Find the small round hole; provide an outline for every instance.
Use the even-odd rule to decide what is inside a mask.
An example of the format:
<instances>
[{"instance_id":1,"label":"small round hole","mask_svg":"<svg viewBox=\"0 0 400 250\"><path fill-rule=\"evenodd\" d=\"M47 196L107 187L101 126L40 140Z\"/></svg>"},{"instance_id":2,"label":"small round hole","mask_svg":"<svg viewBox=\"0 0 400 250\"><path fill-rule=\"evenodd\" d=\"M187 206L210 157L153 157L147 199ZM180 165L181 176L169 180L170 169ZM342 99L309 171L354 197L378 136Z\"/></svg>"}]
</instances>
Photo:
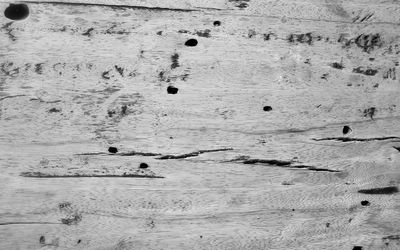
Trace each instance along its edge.
<instances>
[{"instance_id":1,"label":"small round hole","mask_svg":"<svg viewBox=\"0 0 400 250\"><path fill-rule=\"evenodd\" d=\"M361 201L361 205L364 206L369 206L370 204L370 202L366 200L362 200L364 201Z\"/></svg>"},{"instance_id":2,"label":"small round hole","mask_svg":"<svg viewBox=\"0 0 400 250\"><path fill-rule=\"evenodd\" d=\"M216 26L220 26L221 24L221 22L219 21L214 21L213 25Z\"/></svg>"},{"instance_id":3,"label":"small round hole","mask_svg":"<svg viewBox=\"0 0 400 250\"><path fill-rule=\"evenodd\" d=\"M5 9L4 14L6 18L13 20L22 20L29 16L29 9L27 5L25 4L11 4Z\"/></svg>"},{"instance_id":4,"label":"small round hole","mask_svg":"<svg viewBox=\"0 0 400 250\"><path fill-rule=\"evenodd\" d=\"M193 47L197 45L198 43L199 42L195 39L190 39L186 41L185 44L186 46Z\"/></svg>"},{"instance_id":5,"label":"small round hole","mask_svg":"<svg viewBox=\"0 0 400 250\"><path fill-rule=\"evenodd\" d=\"M350 127L346 125L347 126L344 126L342 131L344 135L347 134L352 131Z\"/></svg>"},{"instance_id":6,"label":"small round hole","mask_svg":"<svg viewBox=\"0 0 400 250\"><path fill-rule=\"evenodd\" d=\"M148 164L144 163L140 163L139 168L144 169L148 168L149 167Z\"/></svg>"},{"instance_id":7,"label":"small round hole","mask_svg":"<svg viewBox=\"0 0 400 250\"><path fill-rule=\"evenodd\" d=\"M267 112L272 111L272 107L270 106L264 106L263 109L266 113Z\"/></svg>"},{"instance_id":8,"label":"small round hole","mask_svg":"<svg viewBox=\"0 0 400 250\"><path fill-rule=\"evenodd\" d=\"M118 149L115 147L109 147L108 150L109 153L113 153L114 154L118 152Z\"/></svg>"},{"instance_id":9,"label":"small round hole","mask_svg":"<svg viewBox=\"0 0 400 250\"><path fill-rule=\"evenodd\" d=\"M178 88L172 86L168 86L167 90L168 94L177 94L178 92Z\"/></svg>"}]
</instances>

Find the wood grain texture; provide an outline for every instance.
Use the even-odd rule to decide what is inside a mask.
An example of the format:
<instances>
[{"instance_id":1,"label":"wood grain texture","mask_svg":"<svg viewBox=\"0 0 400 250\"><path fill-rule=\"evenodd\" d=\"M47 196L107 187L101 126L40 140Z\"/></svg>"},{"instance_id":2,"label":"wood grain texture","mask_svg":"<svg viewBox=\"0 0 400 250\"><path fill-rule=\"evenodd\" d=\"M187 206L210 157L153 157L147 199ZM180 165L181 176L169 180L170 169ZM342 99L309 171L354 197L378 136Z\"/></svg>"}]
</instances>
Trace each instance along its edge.
<instances>
[{"instance_id":1,"label":"wood grain texture","mask_svg":"<svg viewBox=\"0 0 400 250\"><path fill-rule=\"evenodd\" d=\"M400 184L400 139L400 83L398 74L400 47L400 1L238 0L196 1L126 0L61 2L63 1L25 1L30 10L29 18L16 22L0 15L0 221L0 249L352 249L354 245L368 249L399 249L400 199L398 192L358 192L375 188L396 187ZM28 178L20 175L25 172L69 175L120 175L137 172L140 162L148 163L150 174L166 178ZM184 46L190 38L197 39L197 47ZM1 1L0 8L2 14L11 2ZM176 94L167 94L168 85L179 89ZM108 146L117 146L119 153L107 153ZM352 129L347 135L342 132L345 124ZM369 200L369 206L360 205L363 200ZM270 106L273 110L263 111L264 106Z\"/></svg>"}]
</instances>

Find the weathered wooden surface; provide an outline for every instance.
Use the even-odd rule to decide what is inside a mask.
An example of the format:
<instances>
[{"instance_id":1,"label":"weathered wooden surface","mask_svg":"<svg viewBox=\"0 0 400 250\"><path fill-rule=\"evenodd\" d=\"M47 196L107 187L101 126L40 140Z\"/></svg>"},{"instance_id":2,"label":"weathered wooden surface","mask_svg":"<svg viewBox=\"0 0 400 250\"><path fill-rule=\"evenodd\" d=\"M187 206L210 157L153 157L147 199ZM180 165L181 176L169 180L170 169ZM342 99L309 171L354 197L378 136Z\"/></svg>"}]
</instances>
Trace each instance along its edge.
<instances>
[{"instance_id":1,"label":"weathered wooden surface","mask_svg":"<svg viewBox=\"0 0 400 250\"><path fill-rule=\"evenodd\" d=\"M265 1L259 0L225 1L79 1L86 4L59 4L36 1L29 2L30 14L26 20L14 21L0 16L0 249L352 249L355 245L368 249L400 249L400 199L398 193L382 194L358 193L361 189L396 187L400 182L400 152L393 147L400 147L400 84L398 76L400 47L400 3L396 1L317 1ZM140 162L148 162L151 172L166 178L32 178L20 176L24 172L113 175L136 170ZM190 48L183 44L190 38L198 39L198 45ZM112 145L118 147L119 154L107 154L107 148ZM343 125L351 126L352 134L343 136ZM167 93L168 85L180 90L174 95ZM2 14L10 2L1 2L0 9ZM272 106L272 112L263 112L263 106ZM132 151L150 154L123 155ZM369 200L370 206L361 206L363 200ZM220 27L212 24L217 20L221 22ZM215 152L198 151L223 149Z\"/></svg>"}]
</instances>

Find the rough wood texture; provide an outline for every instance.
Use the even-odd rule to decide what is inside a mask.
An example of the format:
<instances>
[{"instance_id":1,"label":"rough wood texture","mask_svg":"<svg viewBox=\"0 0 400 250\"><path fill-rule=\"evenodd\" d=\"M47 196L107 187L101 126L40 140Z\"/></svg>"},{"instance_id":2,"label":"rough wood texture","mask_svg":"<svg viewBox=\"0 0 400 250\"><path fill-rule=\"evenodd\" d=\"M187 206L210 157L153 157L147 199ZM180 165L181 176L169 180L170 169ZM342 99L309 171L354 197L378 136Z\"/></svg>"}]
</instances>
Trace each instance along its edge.
<instances>
[{"instance_id":1,"label":"rough wood texture","mask_svg":"<svg viewBox=\"0 0 400 250\"><path fill-rule=\"evenodd\" d=\"M366 0L337 1L305 0L204 0L104 1L74 3L29 1L30 17L17 22L0 16L0 249L352 249L355 245L368 249L400 249L400 198L397 187L400 182L400 121L400 83L398 78L400 46L400 1ZM139 172L166 178L106 178ZM27 178L25 172L70 176L70 178ZM189 47L184 44L190 37L198 40L197 46ZM168 85L179 89L176 94L167 94ZM116 146L119 152L114 154L106 152L109 146ZM146 170L137 170L142 161L151 166ZM0 2L1 14L10 2ZM103 177L82 178L78 175Z\"/></svg>"}]
</instances>

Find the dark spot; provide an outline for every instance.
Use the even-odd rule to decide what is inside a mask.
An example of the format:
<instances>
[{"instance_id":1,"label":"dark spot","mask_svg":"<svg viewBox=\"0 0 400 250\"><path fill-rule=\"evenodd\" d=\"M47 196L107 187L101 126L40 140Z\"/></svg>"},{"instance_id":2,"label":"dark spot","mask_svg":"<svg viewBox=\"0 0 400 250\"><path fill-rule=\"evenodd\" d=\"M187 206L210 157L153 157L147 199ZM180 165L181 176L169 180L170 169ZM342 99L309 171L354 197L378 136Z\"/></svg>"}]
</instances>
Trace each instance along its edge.
<instances>
[{"instance_id":1,"label":"dark spot","mask_svg":"<svg viewBox=\"0 0 400 250\"><path fill-rule=\"evenodd\" d=\"M391 68L383 74L383 79L389 79L396 80L396 68Z\"/></svg>"},{"instance_id":2,"label":"dark spot","mask_svg":"<svg viewBox=\"0 0 400 250\"><path fill-rule=\"evenodd\" d=\"M374 88L378 88L379 86L379 84L377 83L373 85Z\"/></svg>"},{"instance_id":3,"label":"dark spot","mask_svg":"<svg viewBox=\"0 0 400 250\"><path fill-rule=\"evenodd\" d=\"M361 201L361 205L364 206L369 206L370 204L370 202L366 200L362 200L364 201Z\"/></svg>"},{"instance_id":4,"label":"dark spot","mask_svg":"<svg viewBox=\"0 0 400 250\"><path fill-rule=\"evenodd\" d=\"M111 117L115 114L117 113L113 110L110 110L107 112L109 117Z\"/></svg>"},{"instance_id":5,"label":"dark spot","mask_svg":"<svg viewBox=\"0 0 400 250\"><path fill-rule=\"evenodd\" d=\"M88 36L90 37L91 35L91 32L95 29L93 28L89 28L86 32L81 35Z\"/></svg>"},{"instance_id":6,"label":"dark spot","mask_svg":"<svg viewBox=\"0 0 400 250\"><path fill-rule=\"evenodd\" d=\"M37 63L39 64L35 64L35 72L38 74L42 74L43 72L43 63Z\"/></svg>"},{"instance_id":7,"label":"dark spot","mask_svg":"<svg viewBox=\"0 0 400 250\"><path fill-rule=\"evenodd\" d=\"M202 31L196 31L196 35L201 36L199 37L204 37L209 38L210 36L210 32L212 32L208 29L206 29Z\"/></svg>"},{"instance_id":8,"label":"dark spot","mask_svg":"<svg viewBox=\"0 0 400 250\"><path fill-rule=\"evenodd\" d=\"M369 108L364 110L363 113L364 117L368 117L369 116L372 120L374 115L375 115L376 109L375 107L371 107Z\"/></svg>"},{"instance_id":9,"label":"dark spot","mask_svg":"<svg viewBox=\"0 0 400 250\"><path fill-rule=\"evenodd\" d=\"M13 20L22 20L29 16L29 9L27 5L25 4L11 4L5 9L4 14L6 18Z\"/></svg>"},{"instance_id":10,"label":"dark spot","mask_svg":"<svg viewBox=\"0 0 400 250\"><path fill-rule=\"evenodd\" d=\"M41 244L45 244L45 236L40 236L39 243Z\"/></svg>"},{"instance_id":11,"label":"dark spot","mask_svg":"<svg viewBox=\"0 0 400 250\"><path fill-rule=\"evenodd\" d=\"M257 35L255 34L257 34L255 30L249 30L248 33L248 38L252 38L253 37Z\"/></svg>"},{"instance_id":12,"label":"dark spot","mask_svg":"<svg viewBox=\"0 0 400 250\"><path fill-rule=\"evenodd\" d=\"M389 187L377 188L367 189L363 189L358 191L359 193L368 194L392 194L400 192L396 186L391 186Z\"/></svg>"},{"instance_id":13,"label":"dark spot","mask_svg":"<svg viewBox=\"0 0 400 250\"><path fill-rule=\"evenodd\" d=\"M383 43L381 38L379 34L366 34L368 35L363 34L361 35L359 35L354 41L357 46L363 49L363 51L368 53L371 51L376 47L378 47L382 46Z\"/></svg>"},{"instance_id":14,"label":"dark spot","mask_svg":"<svg viewBox=\"0 0 400 250\"><path fill-rule=\"evenodd\" d=\"M310 64L310 59L306 59L304 62L305 64L309 64L310 66L311 62Z\"/></svg>"},{"instance_id":15,"label":"dark spot","mask_svg":"<svg viewBox=\"0 0 400 250\"><path fill-rule=\"evenodd\" d=\"M167 90L168 94L177 94L178 92L178 88L172 86L168 86Z\"/></svg>"},{"instance_id":16,"label":"dark spot","mask_svg":"<svg viewBox=\"0 0 400 250\"><path fill-rule=\"evenodd\" d=\"M127 107L127 105L123 105L121 108L121 113L122 115L126 115Z\"/></svg>"},{"instance_id":17,"label":"dark spot","mask_svg":"<svg viewBox=\"0 0 400 250\"><path fill-rule=\"evenodd\" d=\"M332 67L337 69L341 69L340 70L344 68L343 64L341 63L340 63L335 62L329 65Z\"/></svg>"},{"instance_id":18,"label":"dark spot","mask_svg":"<svg viewBox=\"0 0 400 250\"><path fill-rule=\"evenodd\" d=\"M312 33L307 33L303 34L290 34L287 39L289 43L294 43L296 42L301 43L305 43L309 45L312 45L313 39Z\"/></svg>"},{"instance_id":19,"label":"dark spot","mask_svg":"<svg viewBox=\"0 0 400 250\"><path fill-rule=\"evenodd\" d=\"M116 65L114 66L118 73L123 77L124 75L123 76L124 69L123 68Z\"/></svg>"},{"instance_id":20,"label":"dark spot","mask_svg":"<svg viewBox=\"0 0 400 250\"><path fill-rule=\"evenodd\" d=\"M139 168L143 169L147 169L149 167L148 164L144 163L140 163Z\"/></svg>"},{"instance_id":21,"label":"dark spot","mask_svg":"<svg viewBox=\"0 0 400 250\"><path fill-rule=\"evenodd\" d=\"M162 35L162 31L158 31L156 34L161 36Z\"/></svg>"},{"instance_id":22,"label":"dark spot","mask_svg":"<svg viewBox=\"0 0 400 250\"><path fill-rule=\"evenodd\" d=\"M176 53L174 53L171 57L172 64L171 65L171 69L172 69L176 68L180 66L178 61L179 57L180 56Z\"/></svg>"},{"instance_id":23,"label":"dark spot","mask_svg":"<svg viewBox=\"0 0 400 250\"><path fill-rule=\"evenodd\" d=\"M292 209L292 211L295 211L295 209Z\"/></svg>"},{"instance_id":24,"label":"dark spot","mask_svg":"<svg viewBox=\"0 0 400 250\"><path fill-rule=\"evenodd\" d=\"M115 147L109 147L108 150L108 152L114 154L118 152L118 149Z\"/></svg>"},{"instance_id":25,"label":"dark spot","mask_svg":"<svg viewBox=\"0 0 400 250\"><path fill-rule=\"evenodd\" d=\"M79 223L82 219L82 215L78 213L73 213L75 214L70 215L66 218L62 218L61 220L62 224L70 225L75 224L75 225Z\"/></svg>"},{"instance_id":26,"label":"dark spot","mask_svg":"<svg viewBox=\"0 0 400 250\"><path fill-rule=\"evenodd\" d=\"M221 24L221 22L219 21L214 21L213 24L215 26L220 26Z\"/></svg>"},{"instance_id":27,"label":"dark spot","mask_svg":"<svg viewBox=\"0 0 400 250\"><path fill-rule=\"evenodd\" d=\"M63 209L71 207L72 204L69 202L63 202L58 205L59 207L59 209Z\"/></svg>"},{"instance_id":28,"label":"dark spot","mask_svg":"<svg viewBox=\"0 0 400 250\"><path fill-rule=\"evenodd\" d=\"M187 30L178 30L178 33L191 33Z\"/></svg>"},{"instance_id":29,"label":"dark spot","mask_svg":"<svg viewBox=\"0 0 400 250\"><path fill-rule=\"evenodd\" d=\"M77 244L80 244L81 243L81 239L78 239Z\"/></svg>"},{"instance_id":30,"label":"dark spot","mask_svg":"<svg viewBox=\"0 0 400 250\"><path fill-rule=\"evenodd\" d=\"M364 248L361 246L355 246L354 245L353 250L361 250Z\"/></svg>"},{"instance_id":31,"label":"dark spot","mask_svg":"<svg viewBox=\"0 0 400 250\"><path fill-rule=\"evenodd\" d=\"M243 2L238 5L235 6L242 9L248 7L248 4Z\"/></svg>"},{"instance_id":32,"label":"dark spot","mask_svg":"<svg viewBox=\"0 0 400 250\"><path fill-rule=\"evenodd\" d=\"M199 42L195 39L190 39L186 41L185 44L186 46L193 47L197 45L198 43Z\"/></svg>"},{"instance_id":33,"label":"dark spot","mask_svg":"<svg viewBox=\"0 0 400 250\"><path fill-rule=\"evenodd\" d=\"M264 105L263 110L267 112L272 111L272 107L270 106L265 106Z\"/></svg>"},{"instance_id":34,"label":"dark spot","mask_svg":"<svg viewBox=\"0 0 400 250\"><path fill-rule=\"evenodd\" d=\"M343 128L342 132L344 133L342 134L347 134L351 131L353 130L348 126L346 124Z\"/></svg>"},{"instance_id":35,"label":"dark spot","mask_svg":"<svg viewBox=\"0 0 400 250\"><path fill-rule=\"evenodd\" d=\"M263 34L264 39L265 41L269 41L271 38L271 34Z\"/></svg>"},{"instance_id":36,"label":"dark spot","mask_svg":"<svg viewBox=\"0 0 400 250\"><path fill-rule=\"evenodd\" d=\"M384 240L400 240L400 235L391 235L387 236L382 238Z\"/></svg>"},{"instance_id":37,"label":"dark spot","mask_svg":"<svg viewBox=\"0 0 400 250\"><path fill-rule=\"evenodd\" d=\"M321 79L327 80L327 79L329 75L328 73L324 73L321 77Z\"/></svg>"},{"instance_id":38,"label":"dark spot","mask_svg":"<svg viewBox=\"0 0 400 250\"><path fill-rule=\"evenodd\" d=\"M159 72L158 77L160 81L166 81L167 79L164 74L166 73L164 71L160 71L162 72Z\"/></svg>"},{"instance_id":39,"label":"dark spot","mask_svg":"<svg viewBox=\"0 0 400 250\"><path fill-rule=\"evenodd\" d=\"M109 75L109 71L106 71L102 73L102 77L105 79L109 80L110 79Z\"/></svg>"},{"instance_id":40,"label":"dark spot","mask_svg":"<svg viewBox=\"0 0 400 250\"><path fill-rule=\"evenodd\" d=\"M200 234L200 238L203 238L202 234L201 236Z\"/></svg>"},{"instance_id":41,"label":"dark spot","mask_svg":"<svg viewBox=\"0 0 400 250\"><path fill-rule=\"evenodd\" d=\"M62 112L61 111L61 110L56 108L52 108L47 111L50 113Z\"/></svg>"},{"instance_id":42,"label":"dark spot","mask_svg":"<svg viewBox=\"0 0 400 250\"><path fill-rule=\"evenodd\" d=\"M376 59L374 58L369 58L369 61L374 61Z\"/></svg>"}]
</instances>

